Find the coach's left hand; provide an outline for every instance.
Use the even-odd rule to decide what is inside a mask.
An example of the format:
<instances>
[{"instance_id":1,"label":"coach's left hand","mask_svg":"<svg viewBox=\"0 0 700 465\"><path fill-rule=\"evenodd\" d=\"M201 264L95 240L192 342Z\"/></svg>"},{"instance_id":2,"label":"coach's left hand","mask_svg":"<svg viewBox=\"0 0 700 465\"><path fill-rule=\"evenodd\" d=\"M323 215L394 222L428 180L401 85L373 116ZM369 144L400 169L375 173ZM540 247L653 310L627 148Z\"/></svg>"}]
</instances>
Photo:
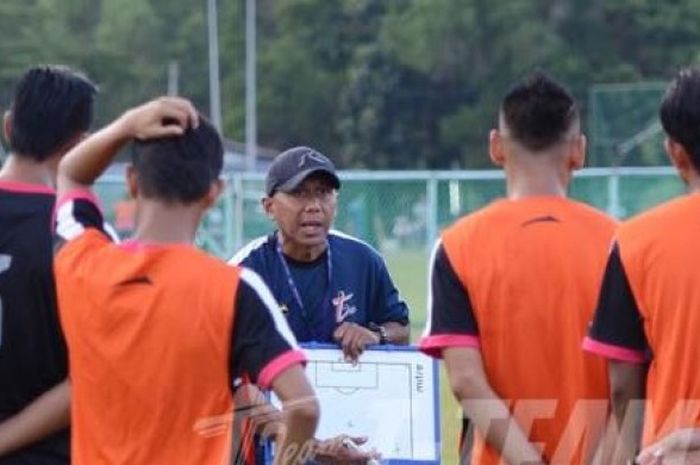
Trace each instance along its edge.
<instances>
[{"instance_id":1,"label":"coach's left hand","mask_svg":"<svg viewBox=\"0 0 700 465\"><path fill-rule=\"evenodd\" d=\"M372 331L353 322L344 322L334 332L334 339L341 345L346 361L356 363L359 357L367 346L381 343L378 335Z\"/></svg>"}]
</instances>

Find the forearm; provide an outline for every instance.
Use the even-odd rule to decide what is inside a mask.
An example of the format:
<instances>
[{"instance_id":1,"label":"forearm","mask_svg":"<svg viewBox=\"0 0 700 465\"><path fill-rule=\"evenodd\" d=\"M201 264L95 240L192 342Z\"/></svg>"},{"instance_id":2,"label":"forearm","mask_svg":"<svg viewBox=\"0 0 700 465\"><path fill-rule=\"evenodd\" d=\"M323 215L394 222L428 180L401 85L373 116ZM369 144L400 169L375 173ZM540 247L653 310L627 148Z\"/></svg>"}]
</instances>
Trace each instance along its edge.
<instances>
[{"instance_id":1,"label":"forearm","mask_svg":"<svg viewBox=\"0 0 700 465\"><path fill-rule=\"evenodd\" d=\"M391 344L404 345L409 343L410 329L408 325L403 325L397 322L387 322L382 324L386 331L387 335L387 341Z\"/></svg>"},{"instance_id":2,"label":"forearm","mask_svg":"<svg viewBox=\"0 0 700 465\"><path fill-rule=\"evenodd\" d=\"M68 381L64 381L43 394L17 414L0 423L0 457L39 441L68 426L70 421L70 387Z\"/></svg>"},{"instance_id":3,"label":"forearm","mask_svg":"<svg viewBox=\"0 0 700 465\"><path fill-rule=\"evenodd\" d=\"M643 416L643 407L644 381L647 368L643 365L611 361L609 365L609 374L611 386L611 399L613 418L615 423L614 427L617 432L617 441L612 441L613 450L611 464L625 464L636 455L640 445Z\"/></svg>"},{"instance_id":4,"label":"forearm","mask_svg":"<svg viewBox=\"0 0 700 465\"><path fill-rule=\"evenodd\" d=\"M84 140L78 144L64 157L59 166L58 177L58 185L59 191L64 192L79 188L89 188L112 161L118 152L130 139L130 135L127 124L125 124L125 115L121 117Z\"/></svg>"},{"instance_id":5,"label":"forearm","mask_svg":"<svg viewBox=\"0 0 700 465\"><path fill-rule=\"evenodd\" d=\"M126 111L118 119L89 137L71 149L59 164L58 179L59 196L72 189L90 187L112 161L122 146L132 139L142 140L183 135L189 127L196 128L198 124L198 113L189 101L176 97L162 97Z\"/></svg>"},{"instance_id":6,"label":"forearm","mask_svg":"<svg viewBox=\"0 0 700 465\"><path fill-rule=\"evenodd\" d=\"M513 465L535 464L544 463L541 454L537 449L528 439L527 435L512 415L507 405L494 391L490 385L484 371L480 354L477 349L463 348L450 348L445 350L443 354L447 367L448 375L453 392L463 409L465 415L469 417L489 445L495 449L508 464Z\"/></svg>"},{"instance_id":7,"label":"forearm","mask_svg":"<svg viewBox=\"0 0 700 465\"><path fill-rule=\"evenodd\" d=\"M489 445L496 449L506 462L513 465L543 463L541 454L529 440L527 436L510 412L506 404L487 386L478 387L474 386L471 397L460 399L460 404L466 414L478 429Z\"/></svg>"},{"instance_id":8,"label":"forearm","mask_svg":"<svg viewBox=\"0 0 700 465\"><path fill-rule=\"evenodd\" d=\"M313 457L315 451L316 443L314 436L317 426L318 418L317 414L318 408L315 399L311 400L305 400L301 402L308 405L292 406L288 410L286 407L284 413L285 427L282 441L278 444L279 448L275 458L275 465L304 465L307 461Z\"/></svg>"},{"instance_id":9,"label":"forearm","mask_svg":"<svg viewBox=\"0 0 700 465\"><path fill-rule=\"evenodd\" d=\"M275 465L302 465L313 456L315 444L314 437L320 414L319 406L312 387L308 382L301 366L295 366L281 373L273 382L272 389L283 402L284 428L278 443L278 447L275 457Z\"/></svg>"}]
</instances>

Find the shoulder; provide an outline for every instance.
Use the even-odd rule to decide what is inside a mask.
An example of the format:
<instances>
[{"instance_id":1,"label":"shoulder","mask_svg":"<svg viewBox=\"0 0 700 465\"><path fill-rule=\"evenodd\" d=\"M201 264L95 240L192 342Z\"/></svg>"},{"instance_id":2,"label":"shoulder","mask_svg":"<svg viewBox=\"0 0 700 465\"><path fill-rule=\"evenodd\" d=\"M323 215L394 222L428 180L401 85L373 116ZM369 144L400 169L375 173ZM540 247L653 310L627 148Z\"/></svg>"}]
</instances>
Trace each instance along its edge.
<instances>
[{"instance_id":1,"label":"shoulder","mask_svg":"<svg viewBox=\"0 0 700 465\"><path fill-rule=\"evenodd\" d=\"M629 257L630 252L640 252L654 246L654 244L664 243L682 240L689 224L697 224L696 213L700 208L700 195L690 194L671 200L642 213L622 223L615 232L622 258Z\"/></svg>"},{"instance_id":2,"label":"shoulder","mask_svg":"<svg viewBox=\"0 0 700 465\"><path fill-rule=\"evenodd\" d=\"M354 258L377 260L383 263L383 260L379 252L372 246L368 243L358 238L334 229L330 229L328 236L329 243L333 248L333 253L338 253L342 255L346 255L351 254Z\"/></svg>"},{"instance_id":3,"label":"shoulder","mask_svg":"<svg viewBox=\"0 0 700 465\"><path fill-rule=\"evenodd\" d=\"M271 236L267 235L254 239L237 251L232 258L228 260L228 265L244 265L255 259L257 257L265 253L265 251L271 247Z\"/></svg>"},{"instance_id":4,"label":"shoulder","mask_svg":"<svg viewBox=\"0 0 700 465\"><path fill-rule=\"evenodd\" d=\"M572 212L589 221L612 227L617 226L617 220L606 213L590 205L573 199L568 199L567 204Z\"/></svg>"},{"instance_id":5,"label":"shoulder","mask_svg":"<svg viewBox=\"0 0 700 465\"><path fill-rule=\"evenodd\" d=\"M501 222L510 215L510 203L503 199L498 199L485 206L459 218L444 230L441 236L444 242L451 243L453 239L462 238L466 235L484 227L488 227L495 223Z\"/></svg>"},{"instance_id":6,"label":"shoulder","mask_svg":"<svg viewBox=\"0 0 700 465\"><path fill-rule=\"evenodd\" d=\"M700 195L693 195L692 194L676 198L661 204L629 219L621 224L618 231L623 234L640 232L644 230L655 230L660 228L664 229L668 226L673 226L687 218L690 211L695 210L700 206Z\"/></svg>"},{"instance_id":7,"label":"shoulder","mask_svg":"<svg viewBox=\"0 0 700 465\"><path fill-rule=\"evenodd\" d=\"M117 246L106 236L101 232L95 229L87 229L74 239L63 243L57 251L54 258L54 267L57 274L66 274L70 275L91 274L104 267L108 267L112 266L112 259L108 252Z\"/></svg>"}]
</instances>

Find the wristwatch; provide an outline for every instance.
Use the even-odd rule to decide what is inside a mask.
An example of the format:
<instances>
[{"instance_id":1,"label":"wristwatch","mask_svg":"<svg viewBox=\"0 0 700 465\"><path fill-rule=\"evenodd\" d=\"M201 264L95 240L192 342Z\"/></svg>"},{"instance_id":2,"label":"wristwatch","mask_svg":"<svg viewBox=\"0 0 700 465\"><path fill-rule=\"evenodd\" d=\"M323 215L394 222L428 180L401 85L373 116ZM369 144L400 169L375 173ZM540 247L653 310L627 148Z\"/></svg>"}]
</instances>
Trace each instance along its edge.
<instances>
[{"instance_id":1,"label":"wristwatch","mask_svg":"<svg viewBox=\"0 0 700 465\"><path fill-rule=\"evenodd\" d=\"M379 344L385 345L389 342L388 338L388 334L386 328L373 322L369 323L369 329L374 332L378 334L379 338Z\"/></svg>"}]
</instances>

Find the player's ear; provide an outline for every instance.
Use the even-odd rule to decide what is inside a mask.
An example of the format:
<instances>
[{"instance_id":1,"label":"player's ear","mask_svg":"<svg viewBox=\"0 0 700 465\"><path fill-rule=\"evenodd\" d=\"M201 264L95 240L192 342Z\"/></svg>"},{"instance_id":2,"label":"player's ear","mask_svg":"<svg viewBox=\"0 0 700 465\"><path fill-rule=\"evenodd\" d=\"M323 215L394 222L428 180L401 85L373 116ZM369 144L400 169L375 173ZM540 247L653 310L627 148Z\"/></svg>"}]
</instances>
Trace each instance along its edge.
<instances>
[{"instance_id":1,"label":"player's ear","mask_svg":"<svg viewBox=\"0 0 700 465\"><path fill-rule=\"evenodd\" d=\"M491 160L494 165L501 167L504 165L505 161L504 141L503 137L498 129L491 129L489 136L489 155Z\"/></svg>"},{"instance_id":2,"label":"player's ear","mask_svg":"<svg viewBox=\"0 0 700 465\"><path fill-rule=\"evenodd\" d=\"M126 168L126 176L128 193L131 198L136 199L138 195L139 191L138 178L138 174L135 168L132 164L128 164Z\"/></svg>"},{"instance_id":3,"label":"player's ear","mask_svg":"<svg viewBox=\"0 0 700 465\"><path fill-rule=\"evenodd\" d=\"M214 205L223 190L223 183L221 179L217 179L212 182L208 191L204 198L204 207L208 209Z\"/></svg>"},{"instance_id":4,"label":"player's ear","mask_svg":"<svg viewBox=\"0 0 700 465\"><path fill-rule=\"evenodd\" d=\"M664 144L665 149L670 160L678 172L683 181L684 181L687 185L694 169L691 159L683 145L670 138L666 137Z\"/></svg>"},{"instance_id":5,"label":"player's ear","mask_svg":"<svg viewBox=\"0 0 700 465\"><path fill-rule=\"evenodd\" d=\"M585 163L587 140L585 135L579 134L573 138L571 142L570 153L570 167L572 171L577 170L583 168Z\"/></svg>"},{"instance_id":6,"label":"player's ear","mask_svg":"<svg viewBox=\"0 0 700 465\"><path fill-rule=\"evenodd\" d=\"M5 139L8 143L9 145L11 138L11 134L12 116L11 112L9 110L4 113L3 120L3 132Z\"/></svg>"}]
</instances>

